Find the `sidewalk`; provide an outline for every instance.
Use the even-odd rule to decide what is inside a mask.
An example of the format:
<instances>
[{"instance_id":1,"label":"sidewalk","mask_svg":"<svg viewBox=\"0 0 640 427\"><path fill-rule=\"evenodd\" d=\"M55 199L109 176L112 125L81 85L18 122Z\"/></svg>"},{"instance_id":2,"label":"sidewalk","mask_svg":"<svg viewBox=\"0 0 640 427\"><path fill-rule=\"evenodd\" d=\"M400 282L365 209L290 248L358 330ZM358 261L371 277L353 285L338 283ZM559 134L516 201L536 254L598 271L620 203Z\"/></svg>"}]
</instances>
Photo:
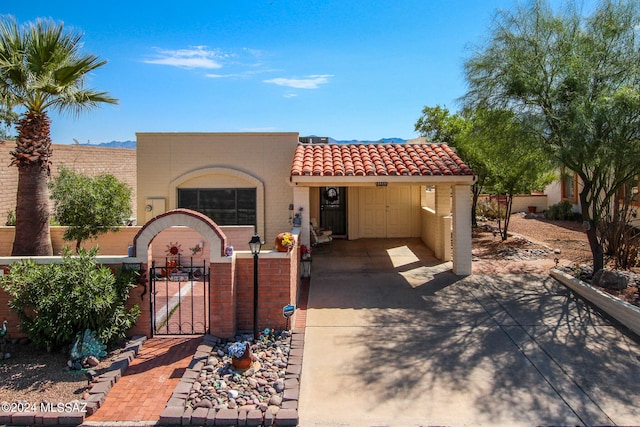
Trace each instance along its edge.
<instances>
[{"instance_id":1,"label":"sidewalk","mask_svg":"<svg viewBox=\"0 0 640 427\"><path fill-rule=\"evenodd\" d=\"M85 423L100 422L146 421L157 421L174 389L188 366L197 347L202 341L202 336L196 337L157 337L149 339L145 342L137 356L131 363L123 376L109 392L104 403L95 414L85 419Z\"/></svg>"}]
</instances>

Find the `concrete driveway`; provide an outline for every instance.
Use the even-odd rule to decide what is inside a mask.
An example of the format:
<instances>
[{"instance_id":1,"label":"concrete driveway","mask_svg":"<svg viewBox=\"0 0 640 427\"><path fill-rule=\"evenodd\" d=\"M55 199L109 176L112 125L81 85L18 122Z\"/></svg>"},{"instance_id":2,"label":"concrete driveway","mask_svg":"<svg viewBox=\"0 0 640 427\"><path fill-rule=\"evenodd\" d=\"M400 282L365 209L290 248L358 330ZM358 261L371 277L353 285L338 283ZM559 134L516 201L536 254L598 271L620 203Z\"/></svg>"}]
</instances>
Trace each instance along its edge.
<instances>
[{"instance_id":1,"label":"concrete driveway","mask_svg":"<svg viewBox=\"0 0 640 427\"><path fill-rule=\"evenodd\" d=\"M640 425L640 346L635 338L605 319L553 279L546 276L519 275L458 277L450 273L451 263L438 263L418 240L377 240L333 241L333 248L315 252L308 306L299 413L301 426L385 425L394 426L437 425Z\"/></svg>"}]
</instances>

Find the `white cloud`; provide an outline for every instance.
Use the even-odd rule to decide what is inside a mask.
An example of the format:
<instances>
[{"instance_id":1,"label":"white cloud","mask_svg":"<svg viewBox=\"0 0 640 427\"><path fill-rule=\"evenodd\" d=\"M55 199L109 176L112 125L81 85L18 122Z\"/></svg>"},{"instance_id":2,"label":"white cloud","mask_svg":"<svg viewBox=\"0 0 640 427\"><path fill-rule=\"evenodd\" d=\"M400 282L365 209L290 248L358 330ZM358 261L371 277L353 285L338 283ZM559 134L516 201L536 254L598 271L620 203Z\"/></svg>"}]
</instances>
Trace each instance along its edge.
<instances>
[{"instance_id":1,"label":"white cloud","mask_svg":"<svg viewBox=\"0 0 640 427\"><path fill-rule=\"evenodd\" d=\"M185 68L194 68L217 69L222 67L220 60L229 56L219 51L209 49L205 46L195 46L187 49L171 50L157 48L157 54L155 58L144 60L145 63L180 67Z\"/></svg>"},{"instance_id":2,"label":"white cloud","mask_svg":"<svg viewBox=\"0 0 640 427\"><path fill-rule=\"evenodd\" d=\"M240 77L243 75L239 74L216 74L208 73L210 74L206 74L205 77L212 78L223 78Z\"/></svg>"},{"instance_id":3,"label":"white cloud","mask_svg":"<svg viewBox=\"0 0 640 427\"><path fill-rule=\"evenodd\" d=\"M330 77L333 77L333 75L325 74L327 75L311 75L301 79L278 78L263 80L263 82L288 87L299 89L316 89L320 87L320 85L328 83Z\"/></svg>"},{"instance_id":4,"label":"white cloud","mask_svg":"<svg viewBox=\"0 0 640 427\"><path fill-rule=\"evenodd\" d=\"M254 75L271 72L275 70L267 69L262 69L260 70L253 70L243 71L239 73L231 73L225 74L211 73L205 74L205 77L217 79L222 78L247 78Z\"/></svg>"},{"instance_id":5,"label":"white cloud","mask_svg":"<svg viewBox=\"0 0 640 427\"><path fill-rule=\"evenodd\" d=\"M284 95L282 95L286 98L290 98L297 97L298 95L294 93L289 93Z\"/></svg>"}]
</instances>

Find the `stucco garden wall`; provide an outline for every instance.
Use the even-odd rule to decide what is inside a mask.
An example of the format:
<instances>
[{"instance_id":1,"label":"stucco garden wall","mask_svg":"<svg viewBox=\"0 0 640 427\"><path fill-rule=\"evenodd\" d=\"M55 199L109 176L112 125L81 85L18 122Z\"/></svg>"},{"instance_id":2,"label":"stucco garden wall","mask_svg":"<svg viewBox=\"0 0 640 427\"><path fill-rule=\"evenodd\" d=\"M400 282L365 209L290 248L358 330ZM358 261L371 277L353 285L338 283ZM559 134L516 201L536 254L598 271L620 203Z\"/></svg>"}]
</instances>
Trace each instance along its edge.
<instances>
[{"instance_id":1,"label":"stucco garden wall","mask_svg":"<svg viewBox=\"0 0 640 427\"><path fill-rule=\"evenodd\" d=\"M101 235L97 238L83 242L82 247L86 249L96 246L100 247L99 255L128 255L128 246L132 244L134 238L141 228L139 225L130 227L123 227L117 232L111 231ZM178 241L182 246L186 257L191 253L188 249L203 240L191 232L183 235L180 229L172 230L168 229L163 232L156 244L158 252L153 254L159 258L164 257L166 244ZM221 228L227 237L228 244L232 246L237 250L248 250L248 243L253 233L253 226L222 226ZM0 257L7 257L11 255L12 248L15 231L15 227L0 226ZM64 241L62 237L67 227L50 227L54 255L60 254L64 246L75 247L75 242Z\"/></svg>"},{"instance_id":2,"label":"stucco garden wall","mask_svg":"<svg viewBox=\"0 0 640 427\"><path fill-rule=\"evenodd\" d=\"M433 251L436 258L446 261L451 261L451 216L438 217L433 209L424 206L421 211L421 239L426 246Z\"/></svg>"}]
</instances>

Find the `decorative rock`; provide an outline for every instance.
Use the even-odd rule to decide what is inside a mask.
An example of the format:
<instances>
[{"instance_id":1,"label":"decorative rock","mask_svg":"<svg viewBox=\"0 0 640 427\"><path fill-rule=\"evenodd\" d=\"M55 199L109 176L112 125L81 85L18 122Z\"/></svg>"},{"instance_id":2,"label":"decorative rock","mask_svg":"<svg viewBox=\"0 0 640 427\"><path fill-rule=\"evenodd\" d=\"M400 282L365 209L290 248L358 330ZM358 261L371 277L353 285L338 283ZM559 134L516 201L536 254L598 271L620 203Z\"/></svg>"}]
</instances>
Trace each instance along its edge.
<instances>
[{"instance_id":1,"label":"decorative rock","mask_svg":"<svg viewBox=\"0 0 640 427\"><path fill-rule=\"evenodd\" d=\"M626 289L629 285L629 279L625 276L616 271L605 270L603 269L595 273L592 280L592 283L597 286L610 289L621 290Z\"/></svg>"},{"instance_id":2,"label":"decorative rock","mask_svg":"<svg viewBox=\"0 0 640 427\"><path fill-rule=\"evenodd\" d=\"M90 367L94 367L98 366L100 362L99 361L95 356L88 356L86 360L86 364Z\"/></svg>"},{"instance_id":3,"label":"decorative rock","mask_svg":"<svg viewBox=\"0 0 640 427\"><path fill-rule=\"evenodd\" d=\"M242 413L247 415L247 423L251 422L248 411L257 409L261 413L269 412L276 415L284 400L282 394L286 387L284 379L290 347L289 340L276 335L270 335L268 339L258 341L250 345L250 353L254 355L250 368L243 370L237 369L232 366L232 358L229 354L231 343L249 341L250 337L239 335L225 344L219 343L212 345L210 354L206 356L201 356L200 366L192 368L194 381L184 393L187 408L212 408L211 411L230 410L238 410Z\"/></svg>"},{"instance_id":4,"label":"decorative rock","mask_svg":"<svg viewBox=\"0 0 640 427\"><path fill-rule=\"evenodd\" d=\"M269 401L269 405L273 405L280 406L282 403L282 397L278 395L272 395Z\"/></svg>"},{"instance_id":5,"label":"decorative rock","mask_svg":"<svg viewBox=\"0 0 640 427\"><path fill-rule=\"evenodd\" d=\"M268 407L268 411L275 415L276 414L279 412L280 408L280 407L275 405L271 405Z\"/></svg>"}]
</instances>

